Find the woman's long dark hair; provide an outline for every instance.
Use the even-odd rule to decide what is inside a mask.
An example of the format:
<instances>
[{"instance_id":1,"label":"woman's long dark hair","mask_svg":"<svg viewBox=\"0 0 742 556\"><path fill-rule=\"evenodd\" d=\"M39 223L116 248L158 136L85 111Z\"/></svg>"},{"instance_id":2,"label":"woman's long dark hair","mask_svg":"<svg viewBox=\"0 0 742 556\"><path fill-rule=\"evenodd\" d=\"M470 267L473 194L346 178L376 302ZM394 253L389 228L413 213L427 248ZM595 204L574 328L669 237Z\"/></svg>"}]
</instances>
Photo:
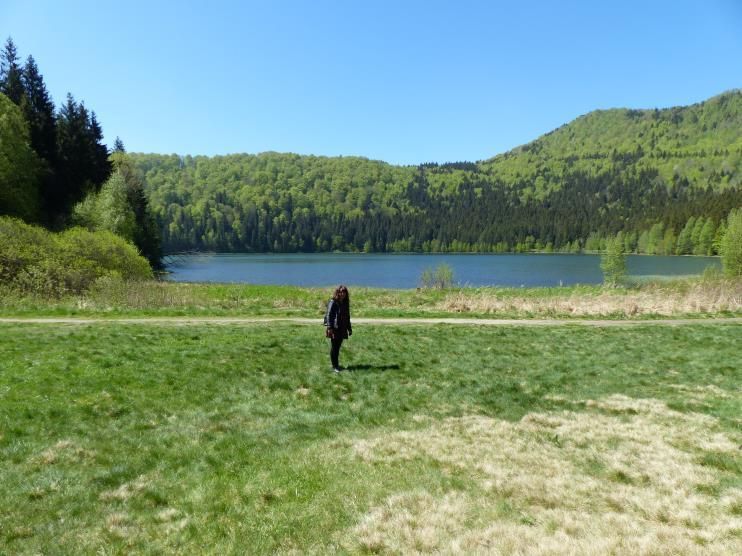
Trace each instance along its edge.
<instances>
[{"instance_id":1,"label":"woman's long dark hair","mask_svg":"<svg viewBox=\"0 0 742 556\"><path fill-rule=\"evenodd\" d=\"M345 292L345 302L349 304L349 294L348 290L346 286L341 284L334 291L332 297L332 299L336 301L340 301L340 296L341 292Z\"/></svg>"}]
</instances>

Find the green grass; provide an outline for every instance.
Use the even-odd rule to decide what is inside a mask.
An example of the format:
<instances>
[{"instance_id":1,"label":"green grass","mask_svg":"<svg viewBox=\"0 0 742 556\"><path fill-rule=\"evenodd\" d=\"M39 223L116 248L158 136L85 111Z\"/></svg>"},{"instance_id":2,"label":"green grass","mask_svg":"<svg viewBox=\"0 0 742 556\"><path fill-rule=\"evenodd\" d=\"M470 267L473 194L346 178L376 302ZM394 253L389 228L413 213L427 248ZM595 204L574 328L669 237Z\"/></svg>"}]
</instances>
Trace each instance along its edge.
<instances>
[{"instance_id":1,"label":"green grass","mask_svg":"<svg viewBox=\"0 0 742 556\"><path fill-rule=\"evenodd\" d=\"M611 289L595 286L582 286L527 288L484 288L414 289L404 290L351 287L353 316L376 317L441 317L450 316L516 318L544 317L557 318L655 318L667 315L701 317L742 315L738 300L742 289L742 280L698 281L688 279ZM5 316L199 316L289 316L322 318L332 288L302 288L298 287L225 284L196 284L165 282L126 282L103 279L88 293L58 299L26 295L0 290L0 315Z\"/></svg>"},{"instance_id":2,"label":"green grass","mask_svg":"<svg viewBox=\"0 0 742 556\"><path fill-rule=\"evenodd\" d=\"M569 412L620 425L651 417L679 435L673 445L714 478L700 482L697 491L717 500L741 485L739 454L718 446L704 449L683 436L681 416L703 416L706 429L740 445L741 326L736 325L612 328L478 328L446 326L359 326L341 353L341 362L354 370L338 375L331 374L321 327L282 324L233 326L108 325L0 325L0 553L235 553L395 551L357 529L361 520L398 493L422 515L429 510L420 500L469 501L462 530L475 530L494 520L554 533L560 524L540 521L538 507L500 489L490 503L481 503L481 472L420 450L400 459L398 450L377 458L378 446L359 455L358 442L403 442L394 435L440 433L437 425L475 416L519 428L536 414L562 415ZM640 489L652 481L631 469L613 469L606 452L629 440L618 438L585 448L593 455L574 464L583 474L608 484ZM581 441L560 429L534 429L540 444L569 458ZM670 409L658 416L611 403L591 403L618 395L655 400ZM414 541L425 550L425 538Z\"/></svg>"},{"instance_id":3,"label":"green grass","mask_svg":"<svg viewBox=\"0 0 742 556\"><path fill-rule=\"evenodd\" d=\"M0 312L9 315L39 314L60 315L78 315L99 314L115 316L132 315L227 315L317 316L323 314L333 288L309 288L290 286L193 283L158 282L131 283L114 281L85 295L64 297L59 299L17 295L7 291L0 303ZM598 286L573 286L560 288L471 288L441 290L431 289L390 289L355 287L351 289L354 312L368 316L419 316L446 315L449 311L435 310L435 305L443 300L452 292L491 292L504 299L516 298L545 299L576 294L590 296L599 294L603 289Z\"/></svg>"}]
</instances>

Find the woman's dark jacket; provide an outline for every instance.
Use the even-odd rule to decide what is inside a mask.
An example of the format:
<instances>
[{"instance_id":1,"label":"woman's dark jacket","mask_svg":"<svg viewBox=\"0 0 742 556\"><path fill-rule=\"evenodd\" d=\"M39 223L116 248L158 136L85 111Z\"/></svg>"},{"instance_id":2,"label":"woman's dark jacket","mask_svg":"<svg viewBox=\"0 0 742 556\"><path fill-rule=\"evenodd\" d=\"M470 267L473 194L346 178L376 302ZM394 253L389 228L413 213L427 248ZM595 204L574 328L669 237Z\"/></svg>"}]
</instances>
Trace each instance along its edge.
<instances>
[{"instance_id":1,"label":"woman's dark jacket","mask_svg":"<svg viewBox=\"0 0 742 556\"><path fill-rule=\"evenodd\" d=\"M349 335L352 335L352 327L350 317L349 302L340 302L330 298L324 320L325 326L334 330L335 337L347 339Z\"/></svg>"}]
</instances>

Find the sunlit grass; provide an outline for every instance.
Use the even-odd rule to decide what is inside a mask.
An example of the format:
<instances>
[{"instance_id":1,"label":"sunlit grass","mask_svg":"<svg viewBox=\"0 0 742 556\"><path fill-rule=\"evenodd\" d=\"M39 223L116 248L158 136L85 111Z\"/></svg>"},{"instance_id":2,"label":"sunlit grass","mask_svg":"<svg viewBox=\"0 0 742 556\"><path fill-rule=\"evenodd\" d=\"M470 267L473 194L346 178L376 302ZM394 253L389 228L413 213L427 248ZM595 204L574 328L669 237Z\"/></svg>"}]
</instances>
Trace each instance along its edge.
<instances>
[{"instance_id":1,"label":"sunlit grass","mask_svg":"<svg viewBox=\"0 0 742 556\"><path fill-rule=\"evenodd\" d=\"M742 316L742 280L718 279L711 280L684 280L636 285L622 288L606 288L599 286L580 286L537 288L465 288L401 290L351 287L353 312L355 316L380 317L451 316L517 318L543 317L558 318L651 318L673 316ZM23 296L7 291L0 291L0 315L71 315L134 316L138 315L239 316L284 316L321 317L331 292L329 288L224 284L193 284L166 282L126 282L104 279L88 293L59 299Z\"/></svg>"},{"instance_id":2,"label":"sunlit grass","mask_svg":"<svg viewBox=\"0 0 742 556\"><path fill-rule=\"evenodd\" d=\"M598 545L619 553L697 551L722 553L739 548L741 370L740 325L587 329L479 328L444 326L359 326L341 353L341 363L355 370L332 375L321 327L274 324L239 326L164 326L102 324L90 326L0 325L0 553L151 553L400 552L521 550L527 542L546 551L563 543L581 554Z\"/></svg>"}]
</instances>

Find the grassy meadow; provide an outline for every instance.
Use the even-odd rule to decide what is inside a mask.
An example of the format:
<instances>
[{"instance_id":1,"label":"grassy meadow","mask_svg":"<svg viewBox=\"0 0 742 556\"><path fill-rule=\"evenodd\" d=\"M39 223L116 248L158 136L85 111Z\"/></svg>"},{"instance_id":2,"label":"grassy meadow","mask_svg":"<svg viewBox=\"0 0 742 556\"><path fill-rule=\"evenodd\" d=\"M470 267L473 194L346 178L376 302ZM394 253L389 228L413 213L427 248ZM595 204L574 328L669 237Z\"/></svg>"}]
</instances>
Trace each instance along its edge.
<instances>
[{"instance_id":1,"label":"grassy meadow","mask_svg":"<svg viewBox=\"0 0 742 556\"><path fill-rule=\"evenodd\" d=\"M0 324L0 553L118 554L483 553L739 554L742 550L742 395L741 324L594 328L577 327L357 326L340 355L347 372L331 374L322 327L281 323L245 325L161 325L100 323L92 325Z\"/></svg>"},{"instance_id":2,"label":"grassy meadow","mask_svg":"<svg viewBox=\"0 0 742 556\"><path fill-rule=\"evenodd\" d=\"M476 288L416 289L405 290L351 287L353 315L359 317L437 317L454 316L504 318L637 318L742 316L742 279L706 279L690 278L641 283L615 288L586 285L561 287L525 288L490 287ZM80 294L58 296L23 294L9 290L0 291L0 316L267 316L322 317L332 288L312 288L234 284L195 284L160 281L126 281L105 277L98 280L90 290Z\"/></svg>"}]
</instances>

